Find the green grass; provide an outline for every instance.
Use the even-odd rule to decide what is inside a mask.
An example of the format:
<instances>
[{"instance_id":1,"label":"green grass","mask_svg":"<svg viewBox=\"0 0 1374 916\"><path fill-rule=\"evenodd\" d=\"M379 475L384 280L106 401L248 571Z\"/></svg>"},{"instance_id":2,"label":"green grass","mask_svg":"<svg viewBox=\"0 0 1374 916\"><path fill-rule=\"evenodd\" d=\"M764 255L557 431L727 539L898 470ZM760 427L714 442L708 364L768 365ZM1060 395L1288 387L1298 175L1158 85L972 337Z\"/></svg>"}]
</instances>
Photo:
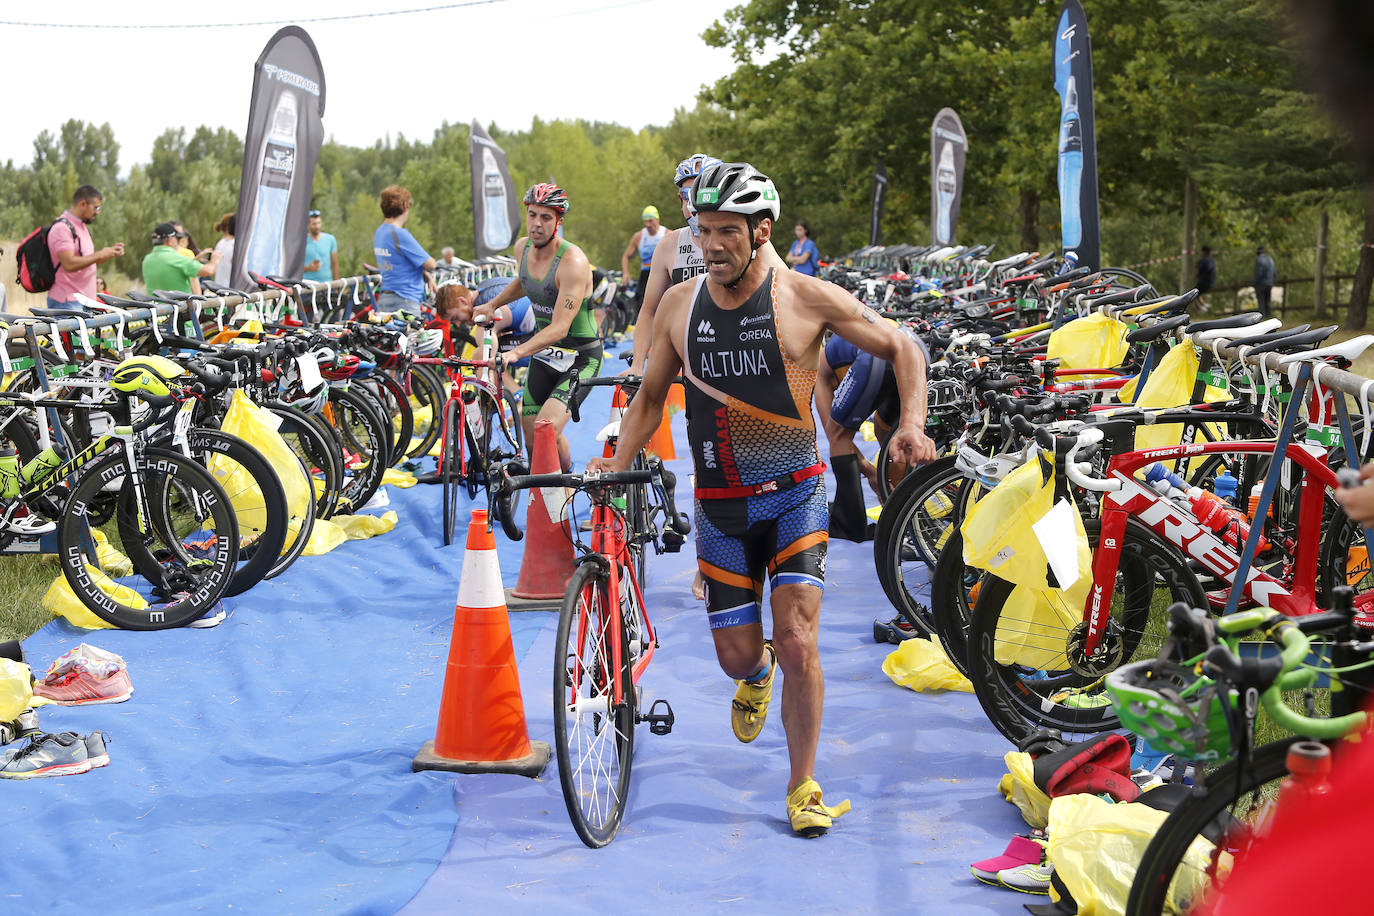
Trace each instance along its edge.
<instances>
[{"instance_id":1,"label":"green grass","mask_svg":"<svg viewBox=\"0 0 1374 916\"><path fill-rule=\"evenodd\" d=\"M56 576L61 575L56 557L49 555L17 555L0 557L0 640L25 639L53 617L41 605L41 600Z\"/></svg>"}]
</instances>

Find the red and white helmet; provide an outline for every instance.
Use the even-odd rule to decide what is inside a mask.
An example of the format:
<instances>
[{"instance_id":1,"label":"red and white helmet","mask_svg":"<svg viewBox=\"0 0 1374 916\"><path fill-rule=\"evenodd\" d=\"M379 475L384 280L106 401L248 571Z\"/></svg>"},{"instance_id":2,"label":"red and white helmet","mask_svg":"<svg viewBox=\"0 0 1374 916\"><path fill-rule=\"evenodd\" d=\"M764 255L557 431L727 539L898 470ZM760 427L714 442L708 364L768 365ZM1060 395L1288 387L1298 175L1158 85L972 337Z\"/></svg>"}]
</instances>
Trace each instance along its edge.
<instances>
[{"instance_id":1,"label":"red and white helmet","mask_svg":"<svg viewBox=\"0 0 1374 916\"><path fill-rule=\"evenodd\" d=\"M570 203L564 190L555 184L547 182L532 185L523 198L523 203L527 205L535 205L548 207L557 211L561 216L567 214Z\"/></svg>"}]
</instances>

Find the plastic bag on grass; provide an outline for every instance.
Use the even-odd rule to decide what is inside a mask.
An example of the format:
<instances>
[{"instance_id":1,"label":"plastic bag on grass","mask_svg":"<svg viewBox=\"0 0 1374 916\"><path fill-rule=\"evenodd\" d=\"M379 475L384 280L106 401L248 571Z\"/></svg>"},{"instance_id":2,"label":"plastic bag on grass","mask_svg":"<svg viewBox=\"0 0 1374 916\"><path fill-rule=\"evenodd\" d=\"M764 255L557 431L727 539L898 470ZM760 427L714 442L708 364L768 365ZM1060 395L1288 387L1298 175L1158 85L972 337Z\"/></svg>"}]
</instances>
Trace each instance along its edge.
<instances>
[{"instance_id":1,"label":"plastic bag on grass","mask_svg":"<svg viewBox=\"0 0 1374 916\"><path fill-rule=\"evenodd\" d=\"M1146 848L1169 813L1139 802L1115 803L1093 794L1081 793L1056 797L1049 806L1047 833L1049 837L1048 857L1056 873L1078 905L1079 916L1106 916L1125 912L1127 896ZM1209 873L1211 844L1200 837L1194 841L1176 874L1175 886L1170 893L1188 896L1201 889L1200 884ZM1225 871L1230 869L1230 856L1224 853L1217 865ZM1166 900L1166 912L1181 912L1180 908L1172 908ZM1173 904L1186 904L1186 900L1173 900Z\"/></svg>"},{"instance_id":2,"label":"plastic bag on grass","mask_svg":"<svg viewBox=\"0 0 1374 916\"><path fill-rule=\"evenodd\" d=\"M882 671L897 684L918 691L954 690L969 693L974 692L972 684L947 658L938 637L932 636L928 639L915 638L905 640L885 658L882 664Z\"/></svg>"},{"instance_id":3,"label":"plastic bag on grass","mask_svg":"<svg viewBox=\"0 0 1374 916\"><path fill-rule=\"evenodd\" d=\"M33 705L30 670L28 665L8 658L0 658L0 723L8 723L14 720L26 709Z\"/></svg>"},{"instance_id":4,"label":"plastic bag on grass","mask_svg":"<svg viewBox=\"0 0 1374 916\"><path fill-rule=\"evenodd\" d=\"M280 418L250 401L242 390L235 391L221 427L223 431L245 440L262 454L275 471L286 493L288 509L291 519L289 523L290 535L283 550L292 545L299 534L301 520L307 516L314 492L313 479L305 472L299 459L279 433Z\"/></svg>"},{"instance_id":5,"label":"plastic bag on grass","mask_svg":"<svg viewBox=\"0 0 1374 916\"><path fill-rule=\"evenodd\" d=\"M1124 323L1096 312L1086 317L1073 319L1050 333L1047 349L1047 358L1060 360L1060 368L1112 368L1120 365L1129 350L1126 335L1129 329Z\"/></svg>"},{"instance_id":6,"label":"plastic bag on grass","mask_svg":"<svg viewBox=\"0 0 1374 916\"><path fill-rule=\"evenodd\" d=\"M71 588L63 574L59 573L42 600L42 606L55 616L65 617L74 626L86 629L116 628L111 624L98 617L84 605ZM111 579L103 572L88 565L87 572L100 589L122 603L134 607L147 607L147 602L136 591Z\"/></svg>"}]
</instances>

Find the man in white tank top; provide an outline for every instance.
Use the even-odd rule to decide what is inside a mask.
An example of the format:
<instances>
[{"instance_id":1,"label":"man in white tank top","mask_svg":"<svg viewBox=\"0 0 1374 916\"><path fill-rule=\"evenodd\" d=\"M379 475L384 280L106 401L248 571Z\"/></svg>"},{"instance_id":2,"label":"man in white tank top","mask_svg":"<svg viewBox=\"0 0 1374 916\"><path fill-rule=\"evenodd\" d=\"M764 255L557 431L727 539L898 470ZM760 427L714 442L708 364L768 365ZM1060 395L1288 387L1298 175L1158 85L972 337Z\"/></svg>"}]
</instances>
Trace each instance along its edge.
<instances>
[{"instance_id":1,"label":"man in white tank top","mask_svg":"<svg viewBox=\"0 0 1374 916\"><path fill-rule=\"evenodd\" d=\"M697 177L705 167L720 163L720 159L698 152L685 159L678 165L674 180L679 192L683 217L688 225L680 229L667 230L659 245L659 256L654 258L646 283L641 283L643 297L635 323L633 361L622 374L640 374L644 372L652 335L653 323L659 302L669 288L706 272L704 258L696 237L696 215L690 204L690 194ZM765 260L787 267L769 244L759 251Z\"/></svg>"}]
</instances>

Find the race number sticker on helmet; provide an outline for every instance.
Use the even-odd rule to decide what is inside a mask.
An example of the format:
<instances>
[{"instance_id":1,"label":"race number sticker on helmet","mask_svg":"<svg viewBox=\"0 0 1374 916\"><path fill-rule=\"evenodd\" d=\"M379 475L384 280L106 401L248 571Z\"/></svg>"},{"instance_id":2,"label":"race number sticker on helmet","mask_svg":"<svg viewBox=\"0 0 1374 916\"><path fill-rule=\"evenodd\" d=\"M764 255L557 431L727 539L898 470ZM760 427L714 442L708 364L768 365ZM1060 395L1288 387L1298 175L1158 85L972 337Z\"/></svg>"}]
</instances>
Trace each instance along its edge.
<instances>
[{"instance_id":1,"label":"race number sticker on helmet","mask_svg":"<svg viewBox=\"0 0 1374 916\"><path fill-rule=\"evenodd\" d=\"M772 181L748 163L721 163L702 170L694 188L692 204L699 210L732 213L747 216L768 216L775 221L780 217L780 202L776 188Z\"/></svg>"}]
</instances>

